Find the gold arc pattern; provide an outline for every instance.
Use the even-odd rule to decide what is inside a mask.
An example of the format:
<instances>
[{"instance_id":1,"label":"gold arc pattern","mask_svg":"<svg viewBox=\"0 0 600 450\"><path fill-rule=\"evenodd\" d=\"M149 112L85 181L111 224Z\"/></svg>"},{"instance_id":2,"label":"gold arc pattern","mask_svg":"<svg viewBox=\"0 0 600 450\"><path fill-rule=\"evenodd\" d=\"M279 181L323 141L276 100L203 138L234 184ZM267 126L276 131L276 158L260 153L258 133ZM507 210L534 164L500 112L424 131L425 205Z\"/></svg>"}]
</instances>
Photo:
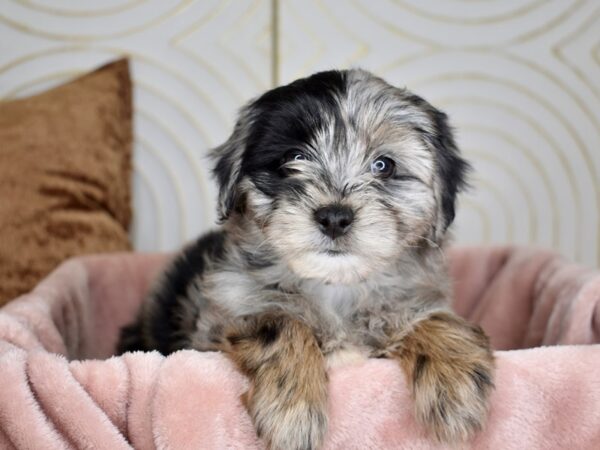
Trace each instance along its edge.
<instances>
[{"instance_id":1,"label":"gold arc pattern","mask_svg":"<svg viewBox=\"0 0 600 450\"><path fill-rule=\"evenodd\" d=\"M600 99L600 91L581 71L577 66L570 64L563 52L565 47L592 26L594 25L598 28L598 23L600 19L600 3L595 11L575 30L556 43L551 50L554 56L566 66L569 67L578 78L589 87L592 92ZM600 39L591 50L591 54L600 67L600 59L597 53L600 46ZM593 116L597 117L598 115Z\"/></svg>"},{"instance_id":2,"label":"gold arc pattern","mask_svg":"<svg viewBox=\"0 0 600 450\"><path fill-rule=\"evenodd\" d=\"M528 238L531 243L537 234L538 221L536 215L532 213L534 210L533 201L529 193L525 184L518 175L504 160L483 152L477 148L473 149L463 148L467 155L471 155L476 156L478 161L486 161L508 174L512 181L519 186L520 190L519 192L523 194L528 208L526 214L529 219L527 223L528 225ZM491 187L494 192L500 193L500 188L497 188L493 183L478 177L479 182L484 182ZM512 226L512 214L509 219ZM555 246L559 241L554 241ZM552 231L554 235L555 230Z\"/></svg>"},{"instance_id":3,"label":"gold arc pattern","mask_svg":"<svg viewBox=\"0 0 600 450\"><path fill-rule=\"evenodd\" d=\"M565 128L576 143L580 153L586 162L585 168L589 173L593 181L594 196L596 204L600 204L600 183L594 170L590 155L582 139L576 132L568 120L553 106L545 99L534 93L529 89L511 80L479 73L464 72L459 75L443 75L432 77L415 82L413 85L418 85L438 80L447 81L453 79L469 79L487 81L501 85L510 87L533 100L553 115ZM582 211L581 201L582 195L576 182L576 177L568 158L557 142L552 147L567 173L570 182L570 186L575 190L574 199L578 212ZM527 118L526 121L533 126L538 129L541 134L549 136L542 126ZM523 117L523 114L514 107L512 113ZM600 223L600 210L596 209L596 216L597 223ZM598 260L600 260L600 244L598 242L597 255ZM465 102L466 98L455 101L459 102ZM582 240L582 235L578 234L577 239ZM581 217L579 213L577 217Z\"/></svg>"},{"instance_id":4,"label":"gold arc pattern","mask_svg":"<svg viewBox=\"0 0 600 450\"><path fill-rule=\"evenodd\" d=\"M152 178L146 171L144 167L140 165L134 160L133 166L134 176L139 176L142 183L146 188L155 207L155 211L159 211L160 207L159 195L151 180ZM157 225L157 234L154 238L155 244L157 249L164 249L164 226L162 217L162 214L158 213L154 217L154 221ZM134 221L140 220L140 215L134 211ZM135 235L133 238L135 243Z\"/></svg>"},{"instance_id":5,"label":"gold arc pattern","mask_svg":"<svg viewBox=\"0 0 600 450\"><path fill-rule=\"evenodd\" d=\"M268 89L270 86L266 82L265 84L250 66L241 58L236 57L235 53L224 43L222 37L229 35L238 31L242 28L242 25L250 19L256 12L258 8L264 0L254 0L241 16L237 17L233 25L234 28L228 30L226 29L217 36L216 42L219 47L233 59L239 66L248 79L252 80L255 85L262 91Z\"/></svg>"},{"instance_id":6,"label":"gold arc pattern","mask_svg":"<svg viewBox=\"0 0 600 450\"><path fill-rule=\"evenodd\" d=\"M474 180L477 185L480 192L488 191L492 198L494 198L498 203L503 212L502 216L505 220L507 229L506 234L507 241L514 241L514 223L512 215L510 213L510 207L508 206L508 202L504 197L500 188L496 187L493 183L489 182L485 179L478 177Z\"/></svg>"},{"instance_id":7,"label":"gold arc pattern","mask_svg":"<svg viewBox=\"0 0 600 450\"><path fill-rule=\"evenodd\" d=\"M585 3L585 0L567 0L572 2L572 6L542 25L535 23L535 27L529 31L507 40L508 41L497 43L503 45L522 44L532 40L543 34L547 33L567 20L574 12L579 7ZM365 15L375 22L389 30L391 32L405 38L428 45L433 48L445 48L444 44L440 44L433 39L425 38L398 28L395 25L388 22L387 18L384 20L373 13L359 2L362 0L351 0L351 3ZM483 45L474 44L462 47L477 50L488 50L496 45ZM407 10L403 10L400 14L406 14Z\"/></svg>"},{"instance_id":8,"label":"gold arc pattern","mask_svg":"<svg viewBox=\"0 0 600 450\"><path fill-rule=\"evenodd\" d=\"M461 198L461 204L470 211L475 211L480 218L482 223L483 233L482 231L483 238L483 242L492 242L493 238L492 229L492 222L483 208L468 197Z\"/></svg>"},{"instance_id":9,"label":"gold arc pattern","mask_svg":"<svg viewBox=\"0 0 600 450\"><path fill-rule=\"evenodd\" d=\"M509 114L518 118L532 128L542 139L548 143L548 148L553 150L553 152L558 159L563 160L560 156L560 146L553 137L546 133L544 129L532 119L526 115L520 110L510 105L501 102L483 98L475 97L463 97L453 98L450 97L439 100L441 105L449 105L453 103L480 105L486 105L501 111L505 111ZM536 157L534 152L530 151L525 147L519 147L524 150L521 154L525 157L537 167L538 171L542 176L544 185L554 201L553 204L558 204L558 199L557 194L543 163L540 159ZM569 179L569 189L571 192L576 212L576 216L580 218L582 209L581 202L581 196L575 182L575 177L571 170L566 174ZM558 229L558 225L560 218L558 214L553 214L552 219L553 229ZM581 233L577 233L576 237L580 243L582 238ZM575 251L580 253L581 247L578 245Z\"/></svg>"},{"instance_id":10,"label":"gold arc pattern","mask_svg":"<svg viewBox=\"0 0 600 450\"><path fill-rule=\"evenodd\" d=\"M183 194L184 190L181 185L181 181L174 172L169 162L161 152L146 139L138 136L136 139L137 143L136 144L150 154L161 163L161 167L167 174L170 180L172 180L173 186L177 194L175 200L180 219L179 221L180 225L180 236L187 236L186 219L188 212L182 203Z\"/></svg>"},{"instance_id":11,"label":"gold arc pattern","mask_svg":"<svg viewBox=\"0 0 600 450\"><path fill-rule=\"evenodd\" d=\"M22 32L53 40L72 42L85 42L105 40L126 37L149 29L180 13L188 7L194 0L181 0L177 6L171 8L168 13L157 17L141 24L125 30L113 33L99 35L77 34L72 35L52 32L37 28L31 26L10 18L0 13L0 21Z\"/></svg>"},{"instance_id":12,"label":"gold arc pattern","mask_svg":"<svg viewBox=\"0 0 600 450\"><path fill-rule=\"evenodd\" d=\"M12 0L28 8L41 12L66 17L95 17L112 15L120 13L136 7L148 1L146 0L131 0L125 1L122 5L106 8L90 10L72 10L48 6L37 3L31 0Z\"/></svg>"},{"instance_id":13,"label":"gold arc pattern","mask_svg":"<svg viewBox=\"0 0 600 450\"><path fill-rule=\"evenodd\" d=\"M523 2L525 4L507 13L502 13L486 18L479 17L477 18L460 18L436 13L415 6L406 1L400 0L393 0L397 5L415 15L436 21L448 23L455 23L461 25L483 25L495 23L513 19L524 15L538 8L546 2L546 0L537 0L530 2Z\"/></svg>"},{"instance_id":14,"label":"gold arc pattern","mask_svg":"<svg viewBox=\"0 0 600 450\"><path fill-rule=\"evenodd\" d=\"M342 65L346 67L349 67L367 55L370 49L368 44L362 42L360 38L346 25L341 21L337 19L334 13L328 8L326 6L322 0L318 0L317 4L320 10L329 18L336 28L342 32L347 36L351 37L353 42L355 42L358 48Z\"/></svg>"},{"instance_id":15,"label":"gold arc pattern","mask_svg":"<svg viewBox=\"0 0 600 450\"><path fill-rule=\"evenodd\" d=\"M519 150L521 155L536 169L540 175L546 191L552 199L557 197L553 186L549 179L549 176L543 165L531 150L518 141L509 134L495 128L483 126L478 124L471 124L461 123L461 129L477 131L491 135L505 142L510 146ZM534 209L534 200L521 178L509 163L495 154L479 149L470 150L469 154L474 156L479 160L487 160L506 171L519 186L531 211ZM552 216L551 227L552 241L555 246L559 246L558 227L559 215L557 209L557 201L550 202L551 218ZM529 238L531 242L535 242L538 226L536 214L530 214L531 220L531 226Z\"/></svg>"},{"instance_id":16,"label":"gold arc pattern","mask_svg":"<svg viewBox=\"0 0 600 450\"><path fill-rule=\"evenodd\" d=\"M181 140L173 130L156 116L152 113L145 111L138 111L137 114L149 121L152 122L173 141L186 159L188 160L189 164L195 175L195 179L199 182L201 194L204 194L204 199L209 191L205 178L202 174L201 170L193 156L193 152L188 145L182 142Z\"/></svg>"},{"instance_id":17,"label":"gold arc pattern","mask_svg":"<svg viewBox=\"0 0 600 450\"><path fill-rule=\"evenodd\" d=\"M169 44L193 60L193 61L202 66L216 79L226 86L229 91L233 93L240 103L245 100L244 96L235 85L228 82L211 63L201 56L184 46L184 42L209 22L214 20L218 20L219 15L225 11L227 2L218 2L216 7L212 9L206 14L194 22L193 25L185 29L170 39Z\"/></svg>"}]
</instances>

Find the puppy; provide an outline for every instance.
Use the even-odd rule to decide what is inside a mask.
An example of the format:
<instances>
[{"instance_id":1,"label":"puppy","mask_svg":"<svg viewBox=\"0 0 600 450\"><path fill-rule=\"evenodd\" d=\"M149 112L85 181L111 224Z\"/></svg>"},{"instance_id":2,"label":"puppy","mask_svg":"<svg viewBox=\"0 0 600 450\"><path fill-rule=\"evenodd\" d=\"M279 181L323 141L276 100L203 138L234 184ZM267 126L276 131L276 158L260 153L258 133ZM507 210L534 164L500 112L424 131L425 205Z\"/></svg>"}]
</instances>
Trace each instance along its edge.
<instances>
[{"instance_id":1,"label":"puppy","mask_svg":"<svg viewBox=\"0 0 600 450\"><path fill-rule=\"evenodd\" d=\"M393 86L363 70L321 72L267 92L244 107L229 139L213 151L215 176L219 185L218 207L223 228L201 237L178 254L143 306L137 322L123 330L120 351L157 350L165 355L183 348L224 351L251 380L251 390L243 397L258 433L272 449L316 449L322 444L327 427L327 366L342 356L383 357L396 360L405 372L414 398L416 418L441 442L462 442L483 426L492 385L493 357L486 337L480 328L467 323L448 310L449 286L442 250L455 214L455 197L464 184L468 165L460 156L445 115L420 97Z\"/></svg>"}]
</instances>

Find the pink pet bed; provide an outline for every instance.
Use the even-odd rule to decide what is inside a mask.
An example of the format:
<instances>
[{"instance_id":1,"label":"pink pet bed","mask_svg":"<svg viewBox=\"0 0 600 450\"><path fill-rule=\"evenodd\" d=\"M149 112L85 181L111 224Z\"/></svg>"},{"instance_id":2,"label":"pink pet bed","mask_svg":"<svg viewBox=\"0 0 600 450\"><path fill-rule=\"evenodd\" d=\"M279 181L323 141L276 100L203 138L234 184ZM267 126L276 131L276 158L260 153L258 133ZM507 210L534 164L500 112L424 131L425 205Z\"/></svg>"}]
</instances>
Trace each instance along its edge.
<instances>
[{"instance_id":1,"label":"pink pet bed","mask_svg":"<svg viewBox=\"0 0 600 450\"><path fill-rule=\"evenodd\" d=\"M0 309L0 447L24 449L263 449L239 397L248 388L247 380L221 354L182 351L165 358L157 353L135 353L112 358L120 327L132 320L148 286L169 256L125 254L74 259L63 264L30 293ZM466 248L453 250L449 255L456 296L455 311L483 326L497 351L497 380L487 427L466 446L478 449L600 449L600 345L600 283L599 273L568 263L551 253L530 248ZM330 374L329 410L330 424L325 449L440 449L412 419L412 403L401 371L393 361L373 360L334 369Z\"/></svg>"}]
</instances>

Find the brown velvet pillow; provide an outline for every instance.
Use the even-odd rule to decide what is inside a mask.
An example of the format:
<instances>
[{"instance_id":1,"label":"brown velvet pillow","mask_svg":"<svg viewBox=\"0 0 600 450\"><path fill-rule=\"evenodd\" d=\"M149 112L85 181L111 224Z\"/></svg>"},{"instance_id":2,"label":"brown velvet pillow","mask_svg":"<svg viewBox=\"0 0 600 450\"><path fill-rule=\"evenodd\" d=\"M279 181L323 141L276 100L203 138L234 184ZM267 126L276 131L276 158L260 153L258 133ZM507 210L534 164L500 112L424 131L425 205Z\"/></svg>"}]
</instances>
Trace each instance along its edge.
<instances>
[{"instance_id":1,"label":"brown velvet pillow","mask_svg":"<svg viewBox=\"0 0 600 450\"><path fill-rule=\"evenodd\" d=\"M45 275L66 258L80 254L130 249L128 230L131 215L130 194L132 123L131 85L127 60L123 59L104 66L73 81L33 97L0 103L0 304L28 291Z\"/></svg>"}]
</instances>

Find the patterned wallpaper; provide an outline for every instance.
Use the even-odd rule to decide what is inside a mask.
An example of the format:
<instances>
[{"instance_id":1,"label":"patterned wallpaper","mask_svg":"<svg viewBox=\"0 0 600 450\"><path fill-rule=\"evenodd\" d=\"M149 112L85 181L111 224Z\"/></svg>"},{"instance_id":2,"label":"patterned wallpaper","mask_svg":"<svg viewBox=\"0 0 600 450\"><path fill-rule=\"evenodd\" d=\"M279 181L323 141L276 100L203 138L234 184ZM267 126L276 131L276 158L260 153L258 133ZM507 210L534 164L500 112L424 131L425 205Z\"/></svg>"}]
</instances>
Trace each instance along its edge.
<instances>
[{"instance_id":1,"label":"patterned wallpaper","mask_svg":"<svg viewBox=\"0 0 600 450\"><path fill-rule=\"evenodd\" d=\"M532 243L556 248L567 256L589 264L600 264L600 3L596 0L243 0L232 1L204 0L0 0L0 98L12 98L32 94L125 53L131 56L136 87L136 135L134 189L136 212L132 233L136 247L145 250L172 249L213 225L215 189L210 179L206 151L227 137L237 109L244 101L267 88L317 70L336 67L361 66L378 73L392 83L412 89L449 113L460 145L475 167L471 191L463 197L455 229L458 242Z\"/></svg>"}]
</instances>

